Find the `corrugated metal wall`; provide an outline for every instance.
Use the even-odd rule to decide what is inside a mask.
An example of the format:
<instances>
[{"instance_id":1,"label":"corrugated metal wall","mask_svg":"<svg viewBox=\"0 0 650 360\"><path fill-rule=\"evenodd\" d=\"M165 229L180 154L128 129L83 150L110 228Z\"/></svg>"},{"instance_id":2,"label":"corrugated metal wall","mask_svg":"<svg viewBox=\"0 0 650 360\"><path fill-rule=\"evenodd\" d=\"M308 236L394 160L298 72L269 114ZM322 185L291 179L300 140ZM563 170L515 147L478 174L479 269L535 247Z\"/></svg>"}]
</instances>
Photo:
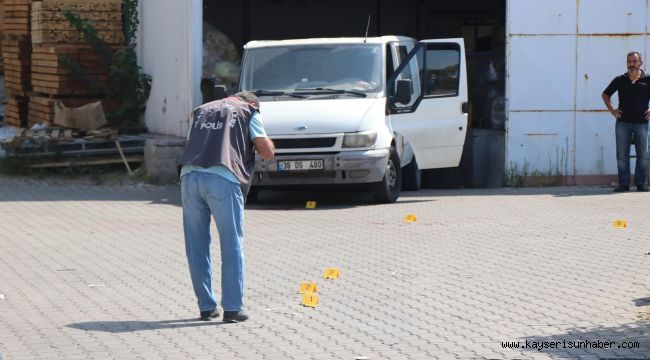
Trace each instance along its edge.
<instances>
[{"instance_id":1,"label":"corrugated metal wall","mask_svg":"<svg viewBox=\"0 0 650 360\"><path fill-rule=\"evenodd\" d=\"M507 5L508 75L507 85L508 113L506 166L510 174L566 176L570 183L604 183L610 178L601 176L617 174L615 155L614 119L606 110L601 98L602 92L613 77L626 71L626 53L633 50L640 51L646 57L648 26L650 15L648 0L509 0Z\"/></svg>"}]
</instances>

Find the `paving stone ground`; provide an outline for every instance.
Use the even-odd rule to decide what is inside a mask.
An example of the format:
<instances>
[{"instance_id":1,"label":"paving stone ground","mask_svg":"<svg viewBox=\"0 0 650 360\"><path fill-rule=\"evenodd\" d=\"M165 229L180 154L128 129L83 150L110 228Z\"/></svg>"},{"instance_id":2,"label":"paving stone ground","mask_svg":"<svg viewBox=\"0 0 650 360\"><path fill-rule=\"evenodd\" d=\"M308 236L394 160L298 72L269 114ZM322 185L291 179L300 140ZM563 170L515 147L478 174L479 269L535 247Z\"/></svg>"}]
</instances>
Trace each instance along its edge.
<instances>
[{"instance_id":1,"label":"paving stone ground","mask_svg":"<svg viewBox=\"0 0 650 360\"><path fill-rule=\"evenodd\" d=\"M611 188L583 187L428 190L403 194L397 204L375 206L366 195L322 193L262 193L261 202L247 206L245 223L246 281L246 307L252 320L238 324L199 321L184 254L179 186L104 186L0 176L0 359L355 359L362 356L372 359L550 359L650 358L650 236L650 195L644 193L611 194ZM318 283L320 300L316 309L300 306L299 283L312 280ZM321 277L326 266L340 268L341 278L327 281ZM616 219L626 219L628 227L620 230L612 226ZM317 209L305 209L305 200L317 200ZM405 214L416 214L417 222L404 223ZM220 278L217 261L215 279Z\"/></svg>"}]
</instances>

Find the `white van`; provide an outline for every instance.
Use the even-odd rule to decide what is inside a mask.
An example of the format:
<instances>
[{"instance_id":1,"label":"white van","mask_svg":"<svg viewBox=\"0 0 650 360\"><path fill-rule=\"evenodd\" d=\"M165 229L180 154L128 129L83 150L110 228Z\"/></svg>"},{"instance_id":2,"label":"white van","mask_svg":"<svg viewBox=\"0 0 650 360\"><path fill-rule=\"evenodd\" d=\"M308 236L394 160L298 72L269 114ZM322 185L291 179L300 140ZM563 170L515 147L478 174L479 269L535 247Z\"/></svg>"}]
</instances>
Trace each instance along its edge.
<instances>
[{"instance_id":1,"label":"white van","mask_svg":"<svg viewBox=\"0 0 650 360\"><path fill-rule=\"evenodd\" d=\"M401 189L419 190L422 170L458 166L463 148L467 126L467 83L464 44L462 39L425 40L418 42L410 37L384 36L371 38L328 38L270 41L252 41L246 44L239 87L241 91L253 91L261 101L260 110L266 131L276 146L276 157L269 161L257 158L252 193L261 188L302 185L364 184L363 189L371 192L378 203L396 202Z\"/></svg>"}]
</instances>

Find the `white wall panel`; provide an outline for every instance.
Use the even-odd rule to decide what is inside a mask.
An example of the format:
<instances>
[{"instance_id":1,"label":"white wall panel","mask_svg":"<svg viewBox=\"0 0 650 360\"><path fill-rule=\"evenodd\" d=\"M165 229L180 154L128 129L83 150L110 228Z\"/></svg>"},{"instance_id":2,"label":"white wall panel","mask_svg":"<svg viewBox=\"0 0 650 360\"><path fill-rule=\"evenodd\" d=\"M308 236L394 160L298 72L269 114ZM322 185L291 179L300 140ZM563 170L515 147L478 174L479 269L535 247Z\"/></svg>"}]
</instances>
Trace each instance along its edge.
<instances>
[{"instance_id":1,"label":"white wall panel","mask_svg":"<svg viewBox=\"0 0 650 360\"><path fill-rule=\"evenodd\" d=\"M578 45L577 50L577 109L582 110L601 110L605 109L601 96L603 91L614 77L626 72L626 54L633 50L639 51L643 54L645 47L645 36L608 37L600 36L579 36L577 41ZM618 98L616 94L613 99L618 103Z\"/></svg>"},{"instance_id":2,"label":"white wall panel","mask_svg":"<svg viewBox=\"0 0 650 360\"><path fill-rule=\"evenodd\" d=\"M643 33L646 31L646 0L580 0L578 11L578 28L579 34L604 34Z\"/></svg>"},{"instance_id":3,"label":"white wall panel","mask_svg":"<svg viewBox=\"0 0 650 360\"><path fill-rule=\"evenodd\" d=\"M169 0L142 0L140 32L139 39L143 56L141 62L144 71L152 76L152 87L145 116L145 123L151 132L168 135L183 136L187 134L187 115L200 100L199 86L200 82L202 51L201 21L196 22L192 19L202 19L202 0L183 1Z\"/></svg>"},{"instance_id":4,"label":"white wall panel","mask_svg":"<svg viewBox=\"0 0 650 360\"><path fill-rule=\"evenodd\" d=\"M614 127L615 129L615 119L607 112L596 113L590 112L578 112L576 115L576 170L579 175L608 175L617 174Z\"/></svg>"},{"instance_id":5,"label":"white wall panel","mask_svg":"<svg viewBox=\"0 0 650 360\"><path fill-rule=\"evenodd\" d=\"M528 176L537 171L537 175L560 174L573 175L573 151L574 147L573 134L573 112L511 112L508 124L507 155L506 166L511 169L513 164L517 164L517 168L521 170L526 165L528 169Z\"/></svg>"},{"instance_id":6,"label":"white wall panel","mask_svg":"<svg viewBox=\"0 0 650 360\"><path fill-rule=\"evenodd\" d=\"M557 36L511 36L510 56L508 73L509 105L511 110L574 110L574 81L576 72L575 61L576 36L565 35Z\"/></svg>"},{"instance_id":7,"label":"white wall panel","mask_svg":"<svg viewBox=\"0 0 650 360\"><path fill-rule=\"evenodd\" d=\"M520 0L510 0L508 3L510 17L508 17L509 27L510 34L576 34L577 25L577 11L576 0L548 0L542 1Z\"/></svg>"}]
</instances>

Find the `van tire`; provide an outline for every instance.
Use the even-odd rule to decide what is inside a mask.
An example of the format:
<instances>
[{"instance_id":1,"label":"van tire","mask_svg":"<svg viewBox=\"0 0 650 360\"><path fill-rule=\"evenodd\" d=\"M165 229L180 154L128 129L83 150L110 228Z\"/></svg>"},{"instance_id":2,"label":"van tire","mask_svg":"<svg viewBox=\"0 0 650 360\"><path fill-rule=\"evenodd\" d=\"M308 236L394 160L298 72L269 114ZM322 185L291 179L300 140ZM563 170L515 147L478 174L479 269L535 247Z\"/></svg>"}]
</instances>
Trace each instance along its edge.
<instances>
[{"instance_id":1,"label":"van tire","mask_svg":"<svg viewBox=\"0 0 650 360\"><path fill-rule=\"evenodd\" d=\"M417 164L415 156L414 156L409 164L402 168L402 190L409 191L416 191L420 190L421 186L422 178L422 173Z\"/></svg>"},{"instance_id":2,"label":"van tire","mask_svg":"<svg viewBox=\"0 0 650 360\"><path fill-rule=\"evenodd\" d=\"M373 198L376 203L393 203L398 199L401 188L401 175L402 175L399 157L395 148L391 146L388 160L382 181L374 184L373 187Z\"/></svg>"}]
</instances>

